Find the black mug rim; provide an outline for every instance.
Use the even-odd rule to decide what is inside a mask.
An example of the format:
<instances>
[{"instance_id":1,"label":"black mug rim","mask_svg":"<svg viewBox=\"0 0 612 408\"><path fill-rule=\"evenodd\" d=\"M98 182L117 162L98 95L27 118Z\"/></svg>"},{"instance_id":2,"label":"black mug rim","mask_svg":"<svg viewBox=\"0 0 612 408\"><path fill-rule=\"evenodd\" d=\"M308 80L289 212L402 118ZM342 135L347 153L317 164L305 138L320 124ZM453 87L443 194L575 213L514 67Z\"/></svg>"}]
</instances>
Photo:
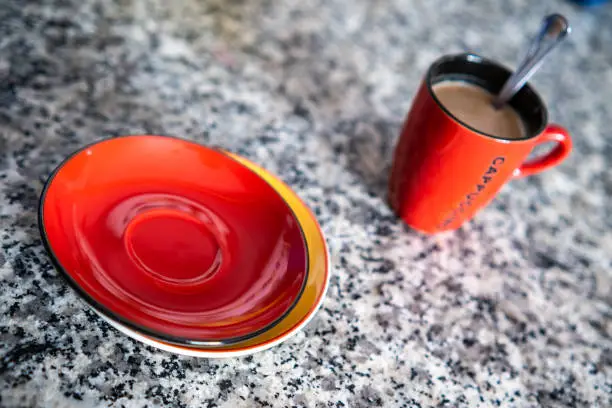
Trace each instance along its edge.
<instances>
[{"instance_id":1,"label":"black mug rim","mask_svg":"<svg viewBox=\"0 0 612 408\"><path fill-rule=\"evenodd\" d=\"M478 64L484 66L489 66L502 71L505 76L504 82L513 72L502 64L496 61L481 56L476 53L466 53L446 55L439 58L431 64L427 71L425 82L430 95L440 109L450 118L462 126L480 135L494 139L509 142L525 141L535 138L541 134L548 125L548 111L546 105L541 97L531 85L527 83L514 95L509 104L520 95L526 95L534 100L541 110L540 119L540 123L536 131L528 132L526 125L525 133L525 137L511 139L492 134L487 133L477 129L456 117L442 104L433 91L434 81L434 71L444 63L453 62L463 62L467 64ZM515 108L521 119L524 125L526 120L519 110ZM474 76L475 79L479 79L481 82L486 80ZM457 74L463 73L458 71ZM474 85L479 86L476 82Z\"/></svg>"}]
</instances>

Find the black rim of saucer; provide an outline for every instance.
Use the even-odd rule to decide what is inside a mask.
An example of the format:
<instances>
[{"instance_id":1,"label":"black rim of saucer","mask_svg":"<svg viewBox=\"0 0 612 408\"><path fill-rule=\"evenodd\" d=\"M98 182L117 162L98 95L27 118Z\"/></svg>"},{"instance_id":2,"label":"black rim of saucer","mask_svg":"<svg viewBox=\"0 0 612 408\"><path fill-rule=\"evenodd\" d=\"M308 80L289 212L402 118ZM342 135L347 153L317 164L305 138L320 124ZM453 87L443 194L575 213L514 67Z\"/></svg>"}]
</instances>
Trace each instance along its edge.
<instances>
[{"instance_id":1,"label":"black rim of saucer","mask_svg":"<svg viewBox=\"0 0 612 408\"><path fill-rule=\"evenodd\" d=\"M150 337L156 340L176 345L200 348L210 347L219 348L236 344L256 337L268 331L280 323L295 307L303 295L310 273L310 261L308 255L310 251L302 226L293 209L269 182L259 176L254 170L230 156L223 148L212 146L206 146L202 144L175 136L138 134L133 134L102 139L88 144L80 148L69 155L52 171L45 183L39 199L38 214L38 225L43 245L55 269L59 272L81 299L85 301L89 306L106 317L132 330ZM157 137L171 139L201 147L215 150L221 153L229 159L239 164L254 174L270 187L286 205L297 223L306 251L306 271L300 290L292 303L282 315L264 327L246 335L224 339L196 340L167 334L154 330L125 318L111 310L88 294L71 276L58 260L53 250L45 229L43 209L46 196L48 190L58 172L75 156L81 152L96 145L118 139L130 137Z\"/></svg>"}]
</instances>

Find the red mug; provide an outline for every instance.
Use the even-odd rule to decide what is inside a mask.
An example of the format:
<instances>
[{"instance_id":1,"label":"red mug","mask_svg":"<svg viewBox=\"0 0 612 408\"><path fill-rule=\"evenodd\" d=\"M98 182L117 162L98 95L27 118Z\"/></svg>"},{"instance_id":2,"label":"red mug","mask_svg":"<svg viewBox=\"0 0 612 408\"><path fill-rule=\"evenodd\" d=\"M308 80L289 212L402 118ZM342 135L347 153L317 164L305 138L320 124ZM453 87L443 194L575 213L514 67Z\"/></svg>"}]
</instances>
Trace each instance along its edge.
<instances>
[{"instance_id":1,"label":"red mug","mask_svg":"<svg viewBox=\"0 0 612 408\"><path fill-rule=\"evenodd\" d=\"M476 212L490 202L505 183L511 179L537 173L558 164L567 157L573 145L569 135L560 125L548 124L547 108L541 98L528 83L509 101L510 106L519 114L525 129L525 137L517 139L508 139L484 133L457 119L438 100L432 89L434 84L447 80L464 81L480 87L496 95L512 72L496 62L471 54L462 54L442 57L431 65L417 94L403 127L395 150L389 185L389 202L394 211L413 229L430 234L456 229L474 216ZM552 141L557 144L548 154L526 161L534 146Z\"/></svg>"}]
</instances>

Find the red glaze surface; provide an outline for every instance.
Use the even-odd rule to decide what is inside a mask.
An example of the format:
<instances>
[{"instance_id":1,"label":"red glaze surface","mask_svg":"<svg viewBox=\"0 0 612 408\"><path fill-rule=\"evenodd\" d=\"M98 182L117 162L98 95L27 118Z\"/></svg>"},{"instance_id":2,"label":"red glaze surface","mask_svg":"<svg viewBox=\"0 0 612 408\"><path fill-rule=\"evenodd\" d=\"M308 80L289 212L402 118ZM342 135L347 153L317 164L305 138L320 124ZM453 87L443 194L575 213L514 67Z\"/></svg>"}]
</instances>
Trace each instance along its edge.
<instances>
[{"instance_id":1,"label":"red glaze surface","mask_svg":"<svg viewBox=\"0 0 612 408\"><path fill-rule=\"evenodd\" d=\"M530 138L512 141L486 136L463 125L443 110L433 98L427 84L423 82L416 96L401 133L395 152L389 187L389 200L392 207L405 223L419 231L430 234L458 228L491 200L505 183L513 177L537 173L561 162L571 151L571 139L564 129L556 125L550 125L540 134ZM524 163L535 145L546 142L557 142L556 148L543 157Z\"/></svg>"},{"instance_id":2,"label":"red glaze surface","mask_svg":"<svg viewBox=\"0 0 612 408\"><path fill-rule=\"evenodd\" d=\"M246 167L221 152L179 139L155 136L131 136L102 141L82 150L61 165L47 184L41 207L41 223L48 246L56 262L91 303L104 313L143 332L168 341L192 343L247 338L271 326L289 311L300 295L307 273L307 249L300 227L289 207L270 185Z\"/></svg>"}]
</instances>

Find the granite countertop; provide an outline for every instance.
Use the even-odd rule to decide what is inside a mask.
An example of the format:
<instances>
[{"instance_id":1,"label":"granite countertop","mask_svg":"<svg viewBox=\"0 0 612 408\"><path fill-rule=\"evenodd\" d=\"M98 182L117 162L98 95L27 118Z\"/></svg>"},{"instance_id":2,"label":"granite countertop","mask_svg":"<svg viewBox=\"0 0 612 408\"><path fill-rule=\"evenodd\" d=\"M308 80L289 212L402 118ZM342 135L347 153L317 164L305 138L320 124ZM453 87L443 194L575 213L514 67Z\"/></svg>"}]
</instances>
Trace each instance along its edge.
<instances>
[{"instance_id":1,"label":"granite countertop","mask_svg":"<svg viewBox=\"0 0 612 408\"><path fill-rule=\"evenodd\" d=\"M155 0L5 0L0 3L0 341L0 407L273 407L537 407L599 407L612 406L612 148L610 136L612 81L612 12L610 7L583 11L564 1L326 0L175 1ZM37 200L44 180L64 157L82 145L101 138L137 133L169 134L225 147L263 165L286 181L315 212L330 245L333 267L330 290L321 310L305 330L279 347L245 358L213 360L180 357L143 346L106 325L81 302L52 267L42 247L37 228ZM407 229L394 216L384 201L390 156L401 124L425 68L440 54L472 50L513 66L544 15L556 10L568 15L575 32L532 81L549 103L552 119L568 127L575 140L575 152L562 166L538 176L511 182L487 209L459 231L429 238Z\"/></svg>"}]
</instances>

